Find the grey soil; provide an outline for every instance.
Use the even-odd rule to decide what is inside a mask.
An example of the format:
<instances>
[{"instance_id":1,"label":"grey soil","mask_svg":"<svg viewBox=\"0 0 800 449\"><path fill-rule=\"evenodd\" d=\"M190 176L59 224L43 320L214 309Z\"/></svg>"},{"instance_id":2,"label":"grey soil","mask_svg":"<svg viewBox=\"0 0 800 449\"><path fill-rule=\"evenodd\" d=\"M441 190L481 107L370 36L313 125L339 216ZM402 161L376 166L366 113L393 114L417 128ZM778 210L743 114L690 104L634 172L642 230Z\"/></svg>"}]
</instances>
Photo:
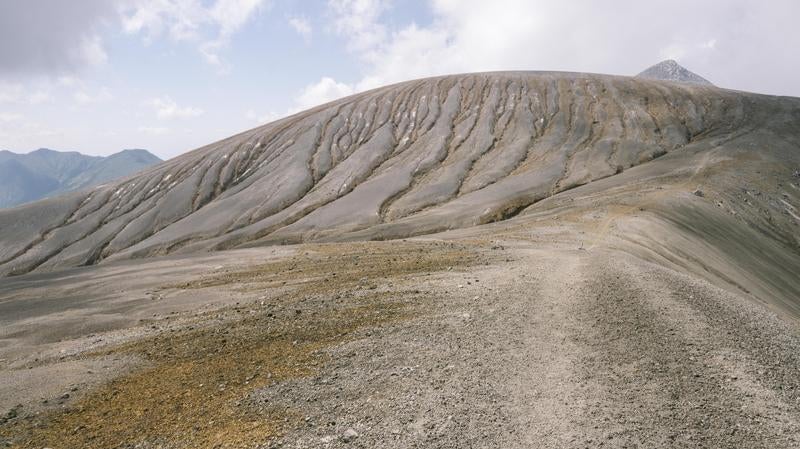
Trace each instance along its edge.
<instances>
[{"instance_id":1,"label":"grey soil","mask_svg":"<svg viewBox=\"0 0 800 449\"><path fill-rule=\"evenodd\" d=\"M0 280L0 444L29 448L208 448L327 447L578 448L615 447L798 448L800 440L800 101L693 85L597 75L519 72L452 76L404 83L350 97L213 144L112 185L0 212L0 274L17 275Z\"/></svg>"},{"instance_id":2,"label":"grey soil","mask_svg":"<svg viewBox=\"0 0 800 449\"><path fill-rule=\"evenodd\" d=\"M544 447L627 447L792 448L800 444L799 370L800 338L796 321L779 316L746 298L700 280L613 249L579 249L578 241L546 244L535 240L466 238L458 246L475 254L467 265L456 264L409 274L384 271L328 294L303 293L295 306L279 295L266 300L268 309L281 316L282 307L303 309L301 317L325 316L331 297L344 306L361 303L374 293L411 308L406 318L361 327L324 349L324 359L310 373L243 390L236 407L248 411L278 412L279 431L245 444L233 439L218 447ZM167 296L210 291L224 311L234 299L263 311L264 278L236 275L247 266L235 262L270 249L231 254L223 269L209 271L201 264L197 273L169 278L179 283L162 290ZM67 412L41 406L29 391L20 390L18 377L3 375L4 400L24 404L6 426L21 433L6 437L24 443L27 430L14 423L39 422L42 427L60 413L78 413L93 403L79 402L76 409L69 409L72 400L49 399ZM63 367L75 361L46 360L36 373L42 380L66 389ZM297 248L311 257L307 270L340 245ZM196 321L159 322L154 332L170 334L176 328L200 325L212 316ZM143 436L136 447L193 447L181 439L149 441ZM110 332L120 341L140 340L150 325ZM372 250L374 266L395 258L382 246ZM6 373L24 372L27 359L11 360ZM427 251L434 258L446 253L432 241ZM567 240L570 234L552 230L553 240ZM162 303L158 311L171 317L171 305ZM339 262L339 276L348 276L346 264ZM80 348L81 338L60 344ZM404 255L404 242L389 243ZM271 282L288 274L270 273ZM97 357L86 356L82 363L94 363ZM130 371L112 368L118 377ZM196 294L198 307L208 302ZM188 259L184 269L194 271Z\"/></svg>"}]
</instances>

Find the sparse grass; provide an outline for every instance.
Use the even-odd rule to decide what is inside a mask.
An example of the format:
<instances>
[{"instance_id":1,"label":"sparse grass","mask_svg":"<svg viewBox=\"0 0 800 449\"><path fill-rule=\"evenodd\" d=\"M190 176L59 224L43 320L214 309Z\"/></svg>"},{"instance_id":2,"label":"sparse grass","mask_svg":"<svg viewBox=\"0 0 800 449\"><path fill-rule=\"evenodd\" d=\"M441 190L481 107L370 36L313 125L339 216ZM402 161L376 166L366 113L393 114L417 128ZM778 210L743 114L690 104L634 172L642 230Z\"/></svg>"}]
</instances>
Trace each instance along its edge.
<instances>
[{"instance_id":1,"label":"sparse grass","mask_svg":"<svg viewBox=\"0 0 800 449\"><path fill-rule=\"evenodd\" d=\"M298 286L304 294L322 293L337 289L351 288L361 283L389 278L397 278L416 273L436 271L450 267L474 264L476 260L476 254L462 245L438 242L363 242L343 244L319 244L302 246L300 254L283 260L265 263L232 271L215 273L193 281L172 285L167 288L192 289L223 286L234 288L240 291L252 291L288 285Z\"/></svg>"}]
</instances>

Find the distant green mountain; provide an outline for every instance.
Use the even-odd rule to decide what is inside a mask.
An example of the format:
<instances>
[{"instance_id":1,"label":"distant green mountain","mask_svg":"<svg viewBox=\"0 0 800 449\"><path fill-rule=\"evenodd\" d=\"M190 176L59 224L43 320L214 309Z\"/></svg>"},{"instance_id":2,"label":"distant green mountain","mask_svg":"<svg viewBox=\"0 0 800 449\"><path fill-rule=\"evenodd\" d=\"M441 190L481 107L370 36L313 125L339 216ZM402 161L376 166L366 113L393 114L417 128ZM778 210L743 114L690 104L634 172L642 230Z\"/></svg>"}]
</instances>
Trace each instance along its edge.
<instances>
[{"instance_id":1,"label":"distant green mountain","mask_svg":"<svg viewBox=\"0 0 800 449\"><path fill-rule=\"evenodd\" d=\"M40 149L26 154L20 154L7 151L0 151L0 208L9 207L70 191L92 186L131 174L162 161L147 150L138 149L124 150L106 157L84 155L77 152L63 152L46 149Z\"/></svg>"}]
</instances>

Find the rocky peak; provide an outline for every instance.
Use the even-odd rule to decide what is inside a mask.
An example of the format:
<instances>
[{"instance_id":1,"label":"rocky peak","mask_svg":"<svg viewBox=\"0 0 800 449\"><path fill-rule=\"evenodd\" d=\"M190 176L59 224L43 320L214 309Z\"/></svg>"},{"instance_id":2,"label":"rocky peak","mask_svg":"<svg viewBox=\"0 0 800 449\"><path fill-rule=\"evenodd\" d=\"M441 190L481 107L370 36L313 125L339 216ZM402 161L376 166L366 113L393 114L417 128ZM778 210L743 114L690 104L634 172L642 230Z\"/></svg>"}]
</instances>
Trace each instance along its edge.
<instances>
[{"instance_id":1,"label":"rocky peak","mask_svg":"<svg viewBox=\"0 0 800 449\"><path fill-rule=\"evenodd\" d=\"M650 67L637 75L640 78L678 82L690 83L695 84L713 86L713 84L704 78L688 70L675 61L670 59L661 62Z\"/></svg>"}]
</instances>

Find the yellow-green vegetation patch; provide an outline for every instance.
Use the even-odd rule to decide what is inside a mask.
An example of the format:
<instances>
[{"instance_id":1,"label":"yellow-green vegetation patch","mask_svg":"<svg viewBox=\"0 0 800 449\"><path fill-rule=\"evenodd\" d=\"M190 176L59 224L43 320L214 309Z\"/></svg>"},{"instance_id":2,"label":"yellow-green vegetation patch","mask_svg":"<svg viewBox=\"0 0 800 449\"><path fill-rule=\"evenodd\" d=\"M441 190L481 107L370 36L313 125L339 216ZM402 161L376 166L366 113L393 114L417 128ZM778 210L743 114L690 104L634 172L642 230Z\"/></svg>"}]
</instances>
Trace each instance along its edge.
<instances>
[{"instance_id":1,"label":"yellow-green vegetation patch","mask_svg":"<svg viewBox=\"0 0 800 449\"><path fill-rule=\"evenodd\" d=\"M326 363L325 348L346 340L359 328L379 325L413 316L424 295L414 290L375 290L367 288L355 299L341 297L337 292L358 285L366 278L371 282L423 272L431 272L476 262L479 257L468 249L447 244L390 245L385 243L319 245L290 260L243 268L239 271L218 274L186 284L187 288L240 287L244 284L261 285L291 280L298 286L271 304L251 303L204 314L192 326L124 344L97 355L136 355L148 361L143 367L113 380L70 405L68 409L9 422L0 431L0 436L16 441L18 448L119 448L123 447L200 448L249 448L274 438L300 422L299 410L250 407L247 398L253 391L289 379L313 375Z\"/></svg>"},{"instance_id":2,"label":"yellow-green vegetation patch","mask_svg":"<svg viewBox=\"0 0 800 449\"><path fill-rule=\"evenodd\" d=\"M441 242L365 242L341 244L311 244L301 246L297 254L286 259L212 274L190 282L169 286L173 288L191 289L234 285L239 290L249 291L264 288L288 285L300 285L304 294L317 293L355 286L360 283L388 278L397 278L418 273L440 271L451 267L472 265L478 262L480 257L474 248L460 244Z\"/></svg>"},{"instance_id":3,"label":"yellow-green vegetation patch","mask_svg":"<svg viewBox=\"0 0 800 449\"><path fill-rule=\"evenodd\" d=\"M403 317L404 304L380 294L354 305L326 308L323 313L310 314L297 310L279 317L263 312L253 314L253 309L242 309L247 318L137 341L114 349L113 353L133 353L145 356L150 362L146 367L112 381L82 399L65 411L55 413L41 420L29 419L9 424L2 432L8 436L22 437L20 447L41 448L114 448L134 443L166 444L178 448L229 448L252 447L252 442L265 441L278 434L283 426L293 424L296 418L292 410L254 410L240 404L251 391L286 379L310 375L326 360L321 349L346 339L349 333L363 326L371 326Z\"/></svg>"}]
</instances>

